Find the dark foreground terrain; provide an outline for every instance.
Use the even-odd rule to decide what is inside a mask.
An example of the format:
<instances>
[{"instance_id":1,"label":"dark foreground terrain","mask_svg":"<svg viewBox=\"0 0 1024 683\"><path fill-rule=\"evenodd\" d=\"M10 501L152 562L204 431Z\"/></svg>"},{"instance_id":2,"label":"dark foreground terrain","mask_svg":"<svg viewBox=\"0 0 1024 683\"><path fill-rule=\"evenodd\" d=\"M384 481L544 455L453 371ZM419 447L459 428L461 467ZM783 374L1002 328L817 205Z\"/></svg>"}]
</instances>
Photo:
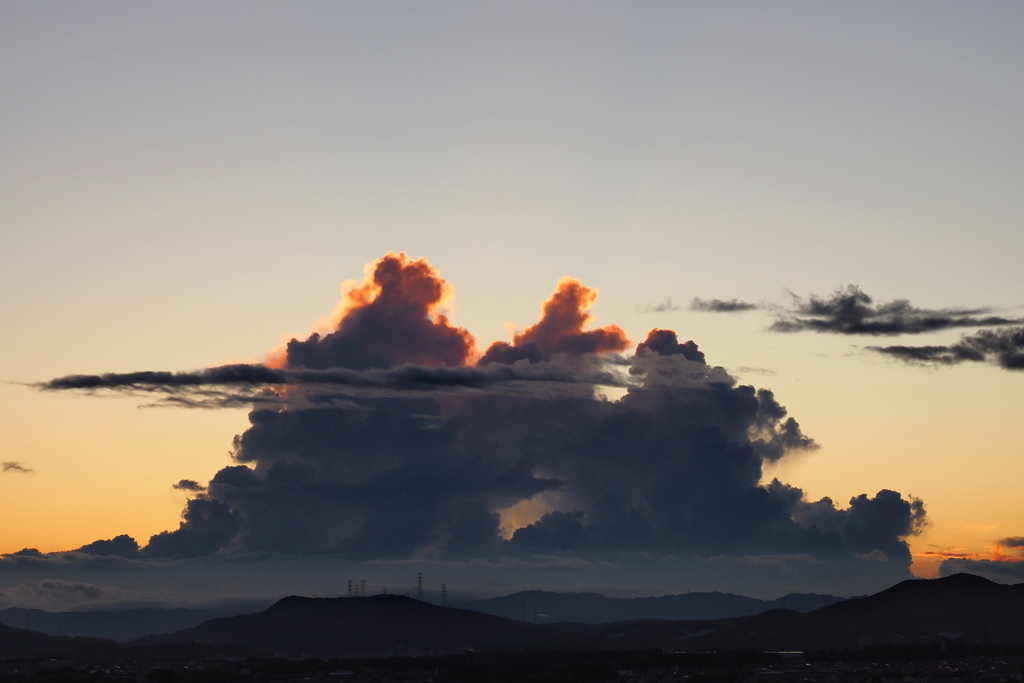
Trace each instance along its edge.
<instances>
[{"instance_id":1,"label":"dark foreground terrain","mask_svg":"<svg viewBox=\"0 0 1024 683\"><path fill-rule=\"evenodd\" d=\"M176 633L144 637L126 644L95 638L52 636L0 625L0 682L31 679L40 683L101 683L107 681L158 683L246 683L260 681L420 680L491 681L578 681L631 680L662 681L859 681L865 683L932 681L1020 682L1024 648L1024 585L1004 586L975 576L959 575L941 579L906 581L873 596L834 604L806 614L781 609L749 617L700 621L635 620L603 625L573 624L537 625L467 610L439 606L399 596L326 599L289 597L258 613L211 620Z\"/></svg>"},{"instance_id":2,"label":"dark foreground terrain","mask_svg":"<svg viewBox=\"0 0 1024 683\"><path fill-rule=\"evenodd\" d=\"M939 643L929 647L905 648L870 648L857 652L823 653L805 657L800 653L771 653L747 651L683 653L658 651L567 651L471 652L459 655L373 659L296 660L268 658L160 656L132 657L125 659L65 660L55 659L0 662L0 683L321 683L351 681L376 682L531 683L550 682L585 683L628 681L707 683L756 683L777 681L811 683L1001 683L1020 682L1024 659L1024 649L953 645L944 649Z\"/></svg>"}]
</instances>

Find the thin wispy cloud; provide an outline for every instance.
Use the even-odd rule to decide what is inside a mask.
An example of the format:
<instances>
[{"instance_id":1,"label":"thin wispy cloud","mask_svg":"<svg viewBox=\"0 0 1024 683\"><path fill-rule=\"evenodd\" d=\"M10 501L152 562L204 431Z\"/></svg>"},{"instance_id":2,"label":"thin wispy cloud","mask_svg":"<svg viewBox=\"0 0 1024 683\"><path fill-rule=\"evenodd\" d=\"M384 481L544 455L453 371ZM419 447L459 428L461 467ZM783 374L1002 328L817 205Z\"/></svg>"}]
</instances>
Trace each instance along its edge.
<instances>
[{"instance_id":1,"label":"thin wispy cloud","mask_svg":"<svg viewBox=\"0 0 1024 683\"><path fill-rule=\"evenodd\" d=\"M997 330L981 330L975 333L962 336L960 340L952 344L915 346L904 345L874 346L867 347L868 351L878 353L907 364L938 367L956 365L963 363L986 363L1003 369L1017 371L1024 370L1024 327L1011 327Z\"/></svg>"},{"instance_id":2,"label":"thin wispy cloud","mask_svg":"<svg viewBox=\"0 0 1024 683\"><path fill-rule=\"evenodd\" d=\"M721 313L736 313L756 310L761 307L757 304L740 300L735 298L730 300L712 299L703 299L695 297L691 301L689 308L694 311Z\"/></svg>"},{"instance_id":3,"label":"thin wispy cloud","mask_svg":"<svg viewBox=\"0 0 1024 683\"><path fill-rule=\"evenodd\" d=\"M650 303L637 307L638 312L644 313L661 312L671 312L680 310L681 307L673 301L671 297L667 297L664 301L656 304Z\"/></svg>"},{"instance_id":4,"label":"thin wispy cloud","mask_svg":"<svg viewBox=\"0 0 1024 683\"><path fill-rule=\"evenodd\" d=\"M18 461L6 461L1 464L3 473L10 473L31 474L35 471Z\"/></svg>"},{"instance_id":5,"label":"thin wispy cloud","mask_svg":"<svg viewBox=\"0 0 1024 683\"><path fill-rule=\"evenodd\" d=\"M1023 321L990 314L995 310L991 307L930 309L913 306L908 300L902 299L878 303L855 284L836 290L830 297L824 298L812 294L805 299L791 292L792 305L781 312L769 329L774 332L789 333L807 331L847 335L890 336L925 333L957 328L1004 326Z\"/></svg>"}]
</instances>

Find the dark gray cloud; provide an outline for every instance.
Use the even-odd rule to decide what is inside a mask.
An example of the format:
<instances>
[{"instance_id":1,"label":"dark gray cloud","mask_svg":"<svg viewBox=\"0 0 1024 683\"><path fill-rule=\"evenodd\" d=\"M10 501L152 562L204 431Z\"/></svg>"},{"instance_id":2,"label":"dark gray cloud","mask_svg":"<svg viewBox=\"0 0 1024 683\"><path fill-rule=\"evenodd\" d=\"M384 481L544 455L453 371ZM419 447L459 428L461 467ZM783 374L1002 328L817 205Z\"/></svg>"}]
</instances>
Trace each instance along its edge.
<instances>
[{"instance_id":1,"label":"dark gray cloud","mask_svg":"<svg viewBox=\"0 0 1024 683\"><path fill-rule=\"evenodd\" d=\"M760 305L753 303L747 302L737 299L726 300L716 299L702 299L694 297L689 306L690 310L707 312L726 313L745 312L758 309Z\"/></svg>"},{"instance_id":2,"label":"dark gray cloud","mask_svg":"<svg viewBox=\"0 0 1024 683\"><path fill-rule=\"evenodd\" d=\"M29 474L34 473L32 469L17 461L7 461L2 463L1 467L3 472L6 473L10 472L13 473Z\"/></svg>"},{"instance_id":3,"label":"dark gray cloud","mask_svg":"<svg viewBox=\"0 0 1024 683\"><path fill-rule=\"evenodd\" d=\"M330 403L351 395L372 396L468 390L502 390L512 392L548 392L553 388L539 385L624 386L625 382L612 362L595 362L591 359L560 358L553 361L494 363L485 366L431 367L409 364L386 368L361 369L333 368L317 370L276 369L260 364L235 364L188 372L149 371L66 376L34 385L45 391L105 391L157 395L161 404L183 407L235 407L253 404L283 405L287 401L271 388L285 385L310 388L302 395L312 402Z\"/></svg>"},{"instance_id":4,"label":"dark gray cloud","mask_svg":"<svg viewBox=\"0 0 1024 683\"><path fill-rule=\"evenodd\" d=\"M92 555L103 556L114 556L130 558L139 556L139 547L137 542L131 537L125 534L108 540L99 540L81 547L76 551Z\"/></svg>"},{"instance_id":5,"label":"dark gray cloud","mask_svg":"<svg viewBox=\"0 0 1024 683\"><path fill-rule=\"evenodd\" d=\"M590 395L548 399L492 393L417 397L357 398L358 410L331 407L295 410L260 409L250 412L250 428L234 440L233 455L239 465L225 468L210 482L205 500L192 501L177 535L185 547L175 547L176 556L204 552L332 552L355 558L491 559L551 553L594 560L635 552L668 555L679 553L809 555L823 561L857 557L878 551L888 560L878 564L890 579L904 576L910 559L905 540L924 522L923 506L890 491L854 498L846 511L827 500L808 501L801 490L778 483L760 485L762 463L817 447L769 391L738 385L720 368L709 367L693 342L679 343L673 331L653 330L631 363L632 383L623 399L613 403ZM540 496L552 510L503 539L499 511ZM158 535L143 552L171 556ZM194 515L193 506L218 503L218 515Z\"/></svg>"},{"instance_id":6,"label":"dark gray cloud","mask_svg":"<svg viewBox=\"0 0 1024 683\"><path fill-rule=\"evenodd\" d=\"M238 514L222 501L200 498L188 501L178 530L162 532L151 537L148 544L142 551L147 557L193 557L213 554L227 547L239 532L241 520Z\"/></svg>"},{"instance_id":7,"label":"dark gray cloud","mask_svg":"<svg viewBox=\"0 0 1024 683\"><path fill-rule=\"evenodd\" d=\"M70 582L57 579L50 579L39 582L38 586L38 590L58 594L68 594L80 598L88 600L95 600L103 597L103 589L95 585L76 582Z\"/></svg>"},{"instance_id":8,"label":"dark gray cloud","mask_svg":"<svg viewBox=\"0 0 1024 683\"><path fill-rule=\"evenodd\" d=\"M729 575L762 569L766 562L782 571L820 572L826 567L883 584L909 576L908 538L926 523L923 503L888 490L854 497L845 510L826 498L811 501L798 487L762 482L763 465L818 447L770 390L740 384L723 368L710 365L695 341L680 342L675 330L653 329L629 359L618 355L629 346L624 330L614 325L588 329L597 292L565 277L543 307L541 319L508 342L492 343L477 365L468 365L458 341L472 338L435 311L448 287L428 264L391 255L376 264L371 279L349 293L334 332L290 343L282 367L231 365L185 373L151 372L62 377L39 386L47 390L121 391L151 394L180 405L227 405L252 400L248 428L231 442L234 464L219 471L205 488L183 479L197 495L187 502L179 528L154 535L141 550L127 536L92 543L69 555L135 562L164 562L281 554L300 557L325 555L370 562L527 563L565 567L601 566L636 557L636 563L676 559ZM625 390L615 401L603 397L601 385Z\"/></svg>"},{"instance_id":9,"label":"dark gray cloud","mask_svg":"<svg viewBox=\"0 0 1024 683\"><path fill-rule=\"evenodd\" d=\"M182 479L171 487L178 490L193 492L200 492L205 490L205 487L196 481L188 479Z\"/></svg>"},{"instance_id":10,"label":"dark gray cloud","mask_svg":"<svg viewBox=\"0 0 1024 683\"><path fill-rule=\"evenodd\" d=\"M993 311L990 307L930 309L919 308L902 299L878 304L855 284L836 290L829 299L812 295L805 299L793 294L793 306L781 314L769 329L776 332L793 332L810 331L851 335L888 336L906 334L918 334L955 328L999 326L1017 323L1022 321L987 314Z\"/></svg>"},{"instance_id":11,"label":"dark gray cloud","mask_svg":"<svg viewBox=\"0 0 1024 683\"><path fill-rule=\"evenodd\" d=\"M1000 540L999 545L1016 548L1024 548L1024 537L1008 537Z\"/></svg>"},{"instance_id":12,"label":"dark gray cloud","mask_svg":"<svg viewBox=\"0 0 1024 683\"><path fill-rule=\"evenodd\" d=\"M690 340L680 344L676 331L655 328L649 332L647 339L639 344L636 350L637 354L643 354L649 352L659 356L681 355L688 360L702 364L706 364L705 355L699 349L696 343Z\"/></svg>"},{"instance_id":13,"label":"dark gray cloud","mask_svg":"<svg viewBox=\"0 0 1024 683\"><path fill-rule=\"evenodd\" d=\"M866 347L869 350L909 364L928 365L935 366L960 364L966 362L984 362L1009 370L1024 370L1024 327L1012 327L995 330L981 330L975 333L962 336L958 342L948 345L913 346L902 345Z\"/></svg>"}]
</instances>

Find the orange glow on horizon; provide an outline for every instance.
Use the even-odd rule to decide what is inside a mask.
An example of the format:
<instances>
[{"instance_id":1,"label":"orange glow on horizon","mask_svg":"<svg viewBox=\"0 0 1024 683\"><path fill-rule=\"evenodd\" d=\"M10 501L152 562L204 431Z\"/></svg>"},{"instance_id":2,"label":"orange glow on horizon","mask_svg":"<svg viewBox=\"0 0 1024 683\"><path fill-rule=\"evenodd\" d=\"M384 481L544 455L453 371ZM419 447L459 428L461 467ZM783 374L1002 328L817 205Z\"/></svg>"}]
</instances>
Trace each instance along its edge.
<instances>
[{"instance_id":1,"label":"orange glow on horizon","mask_svg":"<svg viewBox=\"0 0 1024 683\"><path fill-rule=\"evenodd\" d=\"M1016 554L1011 554L1005 550L1001 544L995 544L991 550L991 561L1003 563L1013 563L1024 562L1024 548L1014 548L1012 552Z\"/></svg>"}]
</instances>

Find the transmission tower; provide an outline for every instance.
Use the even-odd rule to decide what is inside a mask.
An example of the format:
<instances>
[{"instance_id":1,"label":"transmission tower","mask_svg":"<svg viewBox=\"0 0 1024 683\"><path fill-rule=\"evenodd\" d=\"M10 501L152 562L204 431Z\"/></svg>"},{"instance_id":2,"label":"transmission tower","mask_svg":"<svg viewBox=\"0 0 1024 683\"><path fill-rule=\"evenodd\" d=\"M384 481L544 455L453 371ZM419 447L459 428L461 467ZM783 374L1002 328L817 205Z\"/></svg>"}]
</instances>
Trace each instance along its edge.
<instances>
[{"instance_id":1,"label":"transmission tower","mask_svg":"<svg viewBox=\"0 0 1024 683\"><path fill-rule=\"evenodd\" d=\"M353 598L353 582L350 578L347 583L347 597L351 598L352 596Z\"/></svg>"},{"instance_id":2,"label":"transmission tower","mask_svg":"<svg viewBox=\"0 0 1024 683\"><path fill-rule=\"evenodd\" d=\"M423 590L422 586L423 580L423 576L422 572L417 572L417 589L416 594L418 600L423 601Z\"/></svg>"},{"instance_id":3,"label":"transmission tower","mask_svg":"<svg viewBox=\"0 0 1024 683\"><path fill-rule=\"evenodd\" d=\"M445 607L447 606L447 588L445 583L440 584L441 590L441 605Z\"/></svg>"},{"instance_id":4,"label":"transmission tower","mask_svg":"<svg viewBox=\"0 0 1024 683\"><path fill-rule=\"evenodd\" d=\"M360 587L359 591L360 595L361 596L365 597L365 592L366 580L364 580L366 579L360 580Z\"/></svg>"}]
</instances>

